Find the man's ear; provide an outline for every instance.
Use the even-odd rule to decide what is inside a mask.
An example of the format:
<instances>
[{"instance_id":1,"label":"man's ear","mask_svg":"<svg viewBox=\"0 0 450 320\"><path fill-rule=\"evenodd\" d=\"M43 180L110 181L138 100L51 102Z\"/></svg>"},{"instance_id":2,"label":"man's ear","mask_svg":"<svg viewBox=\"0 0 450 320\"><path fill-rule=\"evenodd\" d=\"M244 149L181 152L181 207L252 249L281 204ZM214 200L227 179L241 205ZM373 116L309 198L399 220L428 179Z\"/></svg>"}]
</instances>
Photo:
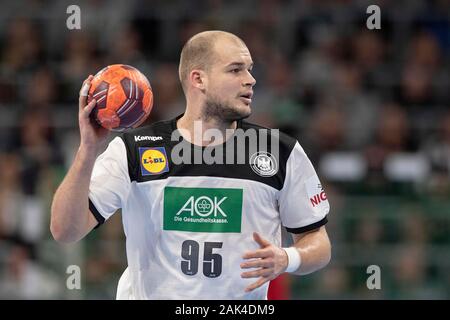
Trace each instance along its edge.
<instances>
[{"instance_id":1,"label":"man's ear","mask_svg":"<svg viewBox=\"0 0 450 320\"><path fill-rule=\"evenodd\" d=\"M203 70L195 69L191 71L189 75L189 80L192 86L202 91L204 91L206 88L207 81L206 74Z\"/></svg>"}]
</instances>

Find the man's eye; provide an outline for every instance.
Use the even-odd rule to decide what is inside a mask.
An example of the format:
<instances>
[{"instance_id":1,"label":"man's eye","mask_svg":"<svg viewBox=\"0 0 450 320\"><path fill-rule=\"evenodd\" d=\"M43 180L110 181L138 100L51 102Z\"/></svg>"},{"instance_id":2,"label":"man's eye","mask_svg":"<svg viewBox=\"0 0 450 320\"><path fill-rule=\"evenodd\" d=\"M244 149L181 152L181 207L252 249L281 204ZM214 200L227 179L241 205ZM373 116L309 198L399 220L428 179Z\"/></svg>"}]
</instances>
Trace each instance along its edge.
<instances>
[{"instance_id":1,"label":"man's eye","mask_svg":"<svg viewBox=\"0 0 450 320\"><path fill-rule=\"evenodd\" d=\"M236 73L237 73L241 70L237 68L233 69L232 68L231 72Z\"/></svg>"}]
</instances>

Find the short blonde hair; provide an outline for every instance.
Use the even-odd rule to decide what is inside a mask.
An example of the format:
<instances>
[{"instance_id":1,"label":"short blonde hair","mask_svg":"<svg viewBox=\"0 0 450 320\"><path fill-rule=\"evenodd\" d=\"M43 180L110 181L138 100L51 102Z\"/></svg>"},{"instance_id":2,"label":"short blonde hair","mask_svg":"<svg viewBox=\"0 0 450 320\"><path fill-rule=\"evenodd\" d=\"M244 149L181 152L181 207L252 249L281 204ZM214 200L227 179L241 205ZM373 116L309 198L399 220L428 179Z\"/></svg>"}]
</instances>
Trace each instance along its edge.
<instances>
[{"instance_id":1,"label":"short blonde hair","mask_svg":"<svg viewBox=\"0 0 450 320\"><path fill-rule=\"evenodd\" d=\"M190 72L194 69L199 69L208 71L210 66L215 62L214 57L214 45L219 38L226 37L239 41L244 44L244 43L240 38L229 32L213 30L214 31L207 31L199 33L190 38L183 47L181 53L179 67L179 77L184 91L186 92L186 81Z\"/></svg>"}]
</instances>

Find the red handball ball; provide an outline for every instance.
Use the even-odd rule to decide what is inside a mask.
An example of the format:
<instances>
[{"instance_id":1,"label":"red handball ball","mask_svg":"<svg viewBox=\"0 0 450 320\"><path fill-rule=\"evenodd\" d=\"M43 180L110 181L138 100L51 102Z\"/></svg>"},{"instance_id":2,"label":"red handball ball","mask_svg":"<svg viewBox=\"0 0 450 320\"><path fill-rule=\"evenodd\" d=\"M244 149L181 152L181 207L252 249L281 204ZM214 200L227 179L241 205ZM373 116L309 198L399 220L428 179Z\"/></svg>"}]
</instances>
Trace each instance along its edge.
<instances>
[{"instance_id":1,"label":"red handball ball","mask_svg":"<svg viewBox=\"0 0 450 320\"><path fill-rule=\"evenodd\" d=\"M90 115L103 127L113 131L123 131L132 128L136 128L146 120L150 113L153 105L153 94L151 86L147 78L138 70L132 66L120 64L116 64L105 67L95 75L92 81L88 96L88 104L94 97L97 103Z\"/></svg>"}]
</instances>

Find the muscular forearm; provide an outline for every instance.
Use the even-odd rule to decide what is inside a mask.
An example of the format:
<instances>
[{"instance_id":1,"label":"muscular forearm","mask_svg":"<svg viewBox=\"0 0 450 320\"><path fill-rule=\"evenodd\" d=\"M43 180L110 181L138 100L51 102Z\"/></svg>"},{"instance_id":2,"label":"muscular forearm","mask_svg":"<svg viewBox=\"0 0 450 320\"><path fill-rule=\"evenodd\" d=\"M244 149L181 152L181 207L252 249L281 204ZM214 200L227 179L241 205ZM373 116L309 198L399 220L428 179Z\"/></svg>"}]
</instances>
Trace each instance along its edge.
<instances>
[{"instance_id":1,"label":"muscular forearm","mask_svg":"<svg viewBox=\"0 0 450 320\"><path fill-rule=\"evenodd\" d=\"M80 147L76 155L74 162L63 181L55 193L51 210L51 225L50 227L52 234L57 241L64 242L72 242L77 241L84 237L90 230L90 223L88 207L88 193L90 180L94 163L95 163L96 153L86 148Z\"/></svg>"},{"instance_id":2,"label":"muscular forearm","mask_svg":"<svg viewBox=\"0 0 450 320\"><path fill-rule=\"evenodd\" d=\"M294 236L295 244L294 244L301 256L301 264L299 269L293 273L297 275L303 275L311 273L325 267L329 262L331 258L331 245L324 226L318 230L301 236Z\"/></svg>"}]
</instances>

